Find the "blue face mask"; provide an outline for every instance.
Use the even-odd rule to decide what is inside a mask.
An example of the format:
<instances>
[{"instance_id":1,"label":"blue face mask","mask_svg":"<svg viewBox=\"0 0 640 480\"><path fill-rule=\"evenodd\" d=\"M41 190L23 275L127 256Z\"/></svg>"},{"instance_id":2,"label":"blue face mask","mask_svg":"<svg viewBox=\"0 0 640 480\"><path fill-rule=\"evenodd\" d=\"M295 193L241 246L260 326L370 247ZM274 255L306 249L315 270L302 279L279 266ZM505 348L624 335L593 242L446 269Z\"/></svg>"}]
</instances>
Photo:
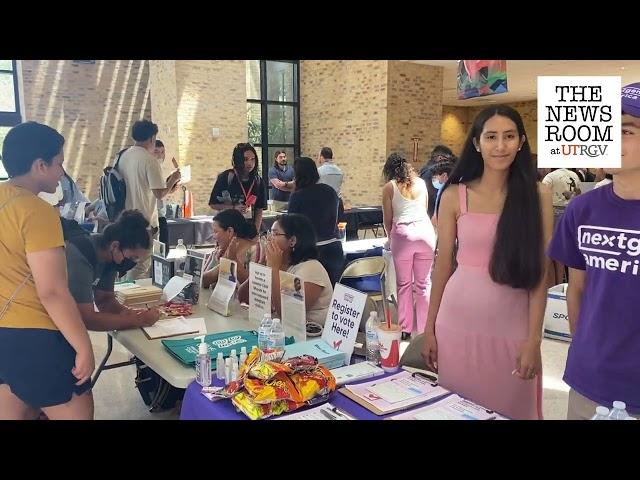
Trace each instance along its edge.
<instances>
[{"instance_id":1,"label":"blue face mask","mask_svg":"<svg viewBox=\"0 0 640 480\"><path fill-rule=\"evenodd\" d=\"M440 182L436 177L432 178L432 183L433 187L437 190L440 190L444 185L444 183Z\"/></svg>"}]
</instances>

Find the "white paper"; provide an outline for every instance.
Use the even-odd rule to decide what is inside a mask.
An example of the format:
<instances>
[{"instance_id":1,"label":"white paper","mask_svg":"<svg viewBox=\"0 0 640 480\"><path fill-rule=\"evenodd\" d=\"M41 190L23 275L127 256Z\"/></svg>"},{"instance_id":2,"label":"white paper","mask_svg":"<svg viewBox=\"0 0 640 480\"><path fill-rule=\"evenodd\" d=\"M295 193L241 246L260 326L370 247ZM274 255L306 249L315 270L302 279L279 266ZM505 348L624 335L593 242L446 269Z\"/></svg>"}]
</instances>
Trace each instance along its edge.
<instances>
[{"instance_id":1,"label":"white paper","mask_svg":"<svg viewBox=\"0 0 640 480\"><path fill-rule=\"evenodd\" d=\"M422 390L410 377L377 384L368 388L370 392L378 396L389 403L396 403L412 399L423 394Z\"/></svg>"},{"instance_id":2,"label":"white paper","mask_svg":"<svg viewBox=\"0 0 640 480\"><path fill-rule=\"evenodd\" d=\"M162 285L163 273L163 266L161 262L159 261L155 261L151 263L153 263L154 273L154 281L157 285L161 286Z\"/></svg>"},{"instance_id":3,"label":"white paper","mask_svg":"<svg viewBox=\"0 0 640 480\"><path fill-rule=\"evenodd\" d=\"M276 417L275 420L356 420L352 416L340 409L339 409L330 403L325 403L317 407L283 416Z\"/></svg>"},{"instance_id":4,"label":"white paper","mask_svg":"<svg viewBox=\"0 0 640 480\"><path fill-rule=\"evenodd\" d=\"M359 363L353 364L330 370L336 380L336 385L341 386L353 382L373 377L382 375L386 372L371 362L361 362Z\"/></svg>"},{"instance_id":5,"label":"white paper","mask_svg":"<svg viewBox=\"0 0 640 480\"><path fill-rule=\"evenodd\" d=\"M390 418L394 420L488 420L497 419L499 415L463 398L456 394L452 394L446 398L424 407L392 417Z\"/></svg>"},{"instance_id":6,"label":"white paper","mask_svg":"<svg viewBox=\"0 0 640 480\"><path fill-rule=\"evenodd\" d=\"M224 316L230 316L231 314L229 306L235 292L237 284L237 262L221 257L218 272L218 280L207 304L208 308Z\"/></svg>"},{"instance_id":7,"label":"white paper","mask_svg":"<svg viewBox=\"0 0 640 480\"><path fill-rule=\"evenodd\" d=\"M321 338L327 342L332 347L345 353L345 364L350 364L356 338L359 328L367 296L366 294L337 283L334 288L334 290Z\"/></svg>"},{"instance_id":8,"label":"white paper","mask_svg":"<svg viewBox=\"0 0 640 480\"><path fill-rule=\"evenodd\" d=\"M134 288L136 288L138 285L134 283L123 283L119 284L115 284L114 287L114 293Z\"/></svg>"},{"instance_id":9,"label":"white paper","mask_svg":"<svg viewBox=\"0 0 640 480\"><path fill-rule=\"evenodd\" d=\"M191 167L190 165L180 166L180 170L181 176L180 183L183 184L190 182L191 178Z\"/></svg>"},{"instance_id":10,"label":"white paper","mask_svg":"<svg viewBox=\"0 0 640 480\"><path fill-rule=\"evenodd\" d=\"M183 278L178 276L173 276L167 283L163 289L163 299L166 301L170 301L178 295L183 289L186 286L191 282Z\"/></svg>"},{"instance_id":11,"label":"white paper","mask_svg":"<svg viewBox=\"0 0 640 480\"><path fill-rule=\"evenodd\" d=\"M265 314L271 314L271 289L272 283L270 267L263 266L252 261L249 266L249 319L260 322L263 319Z\"/></svg>"},{"instance_id":12,"label":"white paper","mask_svg":"<svg viewBox=\"0 0 640 480\"><path fill-rule=\"evenodd\" d=\"M195 332L199 331L200 323L202 322L189 322L183 316L158 320L152 327L143 327L143 329L151 339L195 333ZM196 319L198 320L202 320L203 323L205 319Z\"/></svg>"},{"instance_id":13,"label":"white paper","mask_svg":"<svg viewBox=\"0 0 640 480\"><path fill-rule=\"evenodd\" d=\"M287 272L279 271L280 280L281 314L283 328L286 336L293 336L295 342L302 342L306 341L306 314L304 293L305 283L302 278Z\"/></svg>"}]
</instances>

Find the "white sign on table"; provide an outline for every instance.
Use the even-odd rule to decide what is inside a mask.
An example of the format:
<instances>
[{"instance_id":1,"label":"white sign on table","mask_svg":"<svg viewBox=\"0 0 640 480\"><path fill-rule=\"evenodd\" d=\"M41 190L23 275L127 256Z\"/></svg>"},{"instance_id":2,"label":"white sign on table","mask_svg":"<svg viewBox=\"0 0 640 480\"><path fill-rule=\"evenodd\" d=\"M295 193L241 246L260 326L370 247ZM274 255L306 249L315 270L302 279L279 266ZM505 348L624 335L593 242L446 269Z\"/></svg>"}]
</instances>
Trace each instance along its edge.
<instances>
[{"instance_id":1,"label":"white sign on table","mask_svg":"<svg viewBox=\"0 0 640 480\"><path fill-rule=\"evenodd\" d=\"M271 314L271 290L272 286L271 277L271 268L251 261L249 268L249 319L256 321L261 322L265 314Z\"/></svg>"},{"instance_id":2,"label":"white sign on table","mask_svg":"<svg viewBox=\"0 0 640 480\"><path fill-rule=\"evenodd\" d=\"M335 286L322 335L322 339L334 348L345 353L345 364L349 364L363 313L367 296L366 294L338 283Z\"/></svg>"},{"instance_id":3,"label":"white sign on table","mask_svg":"<svg viewBox=\"0 0 640 480\"><path fill-rule=\"evenodd\" d=\"M218 280L206 307L224 316L230 316L231 314L229 307L237 286L237 262L224 258L220 258Z\"/></svg>"},{"instance_id":4,"label":"white sign on table","mask_svg":"<svg viewBox=\"0 0 640 480\"><path fill-rule=\"evenodd\" d=\"M279 271L280 283L281 309L282 325L287 336L293 336L295 342L302 342L306 341L306 313L304 291L304 282L299 276L283 271Z\"/></svg>"}]
</instances>

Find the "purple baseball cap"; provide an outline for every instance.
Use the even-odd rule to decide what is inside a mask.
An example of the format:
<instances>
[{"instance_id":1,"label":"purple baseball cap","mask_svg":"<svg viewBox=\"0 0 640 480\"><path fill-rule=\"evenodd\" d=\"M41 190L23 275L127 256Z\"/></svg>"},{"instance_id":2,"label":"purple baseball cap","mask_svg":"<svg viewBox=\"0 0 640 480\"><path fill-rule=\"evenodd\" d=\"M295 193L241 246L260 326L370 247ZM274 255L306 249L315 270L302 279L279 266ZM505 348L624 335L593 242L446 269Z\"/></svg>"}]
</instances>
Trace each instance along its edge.
<instances>
[{"instance_id":1,"label":"purple baseball cap","mask_svg":"<svg viewBox=\"0 0 640 480\"><path fill-rule=\"evenodd\" d=\"M631 115L635 117L640 117L640 82L636 83L630 84L622 88L622 96L621 100L622 112Z\"/></svg>"}]
</instances>

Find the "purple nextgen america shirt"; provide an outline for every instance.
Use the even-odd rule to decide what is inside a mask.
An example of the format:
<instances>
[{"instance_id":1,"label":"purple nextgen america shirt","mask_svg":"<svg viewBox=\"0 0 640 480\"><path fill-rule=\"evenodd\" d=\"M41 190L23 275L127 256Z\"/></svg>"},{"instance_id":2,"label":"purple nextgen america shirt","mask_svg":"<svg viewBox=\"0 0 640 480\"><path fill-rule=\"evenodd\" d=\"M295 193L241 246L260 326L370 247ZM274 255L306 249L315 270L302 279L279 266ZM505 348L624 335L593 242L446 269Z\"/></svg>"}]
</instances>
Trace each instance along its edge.
<instances>
[{"instance_id":1,"label":"purple nextgen america shirt","mask_svg":"<svg viewBox=\"0 0 640 480\"><path fill-rule=\"evenodd\" d=\"M556 229L548 251L550 257L572 268L586 271L585 285L575 335L570 346L563 380L580 394L601 405L611 407L614 400L625 401L629 413L640 413L640 200L623 200L614 193L612 183L576 197L570 202Z\"/></svg>"}]
</instances>

